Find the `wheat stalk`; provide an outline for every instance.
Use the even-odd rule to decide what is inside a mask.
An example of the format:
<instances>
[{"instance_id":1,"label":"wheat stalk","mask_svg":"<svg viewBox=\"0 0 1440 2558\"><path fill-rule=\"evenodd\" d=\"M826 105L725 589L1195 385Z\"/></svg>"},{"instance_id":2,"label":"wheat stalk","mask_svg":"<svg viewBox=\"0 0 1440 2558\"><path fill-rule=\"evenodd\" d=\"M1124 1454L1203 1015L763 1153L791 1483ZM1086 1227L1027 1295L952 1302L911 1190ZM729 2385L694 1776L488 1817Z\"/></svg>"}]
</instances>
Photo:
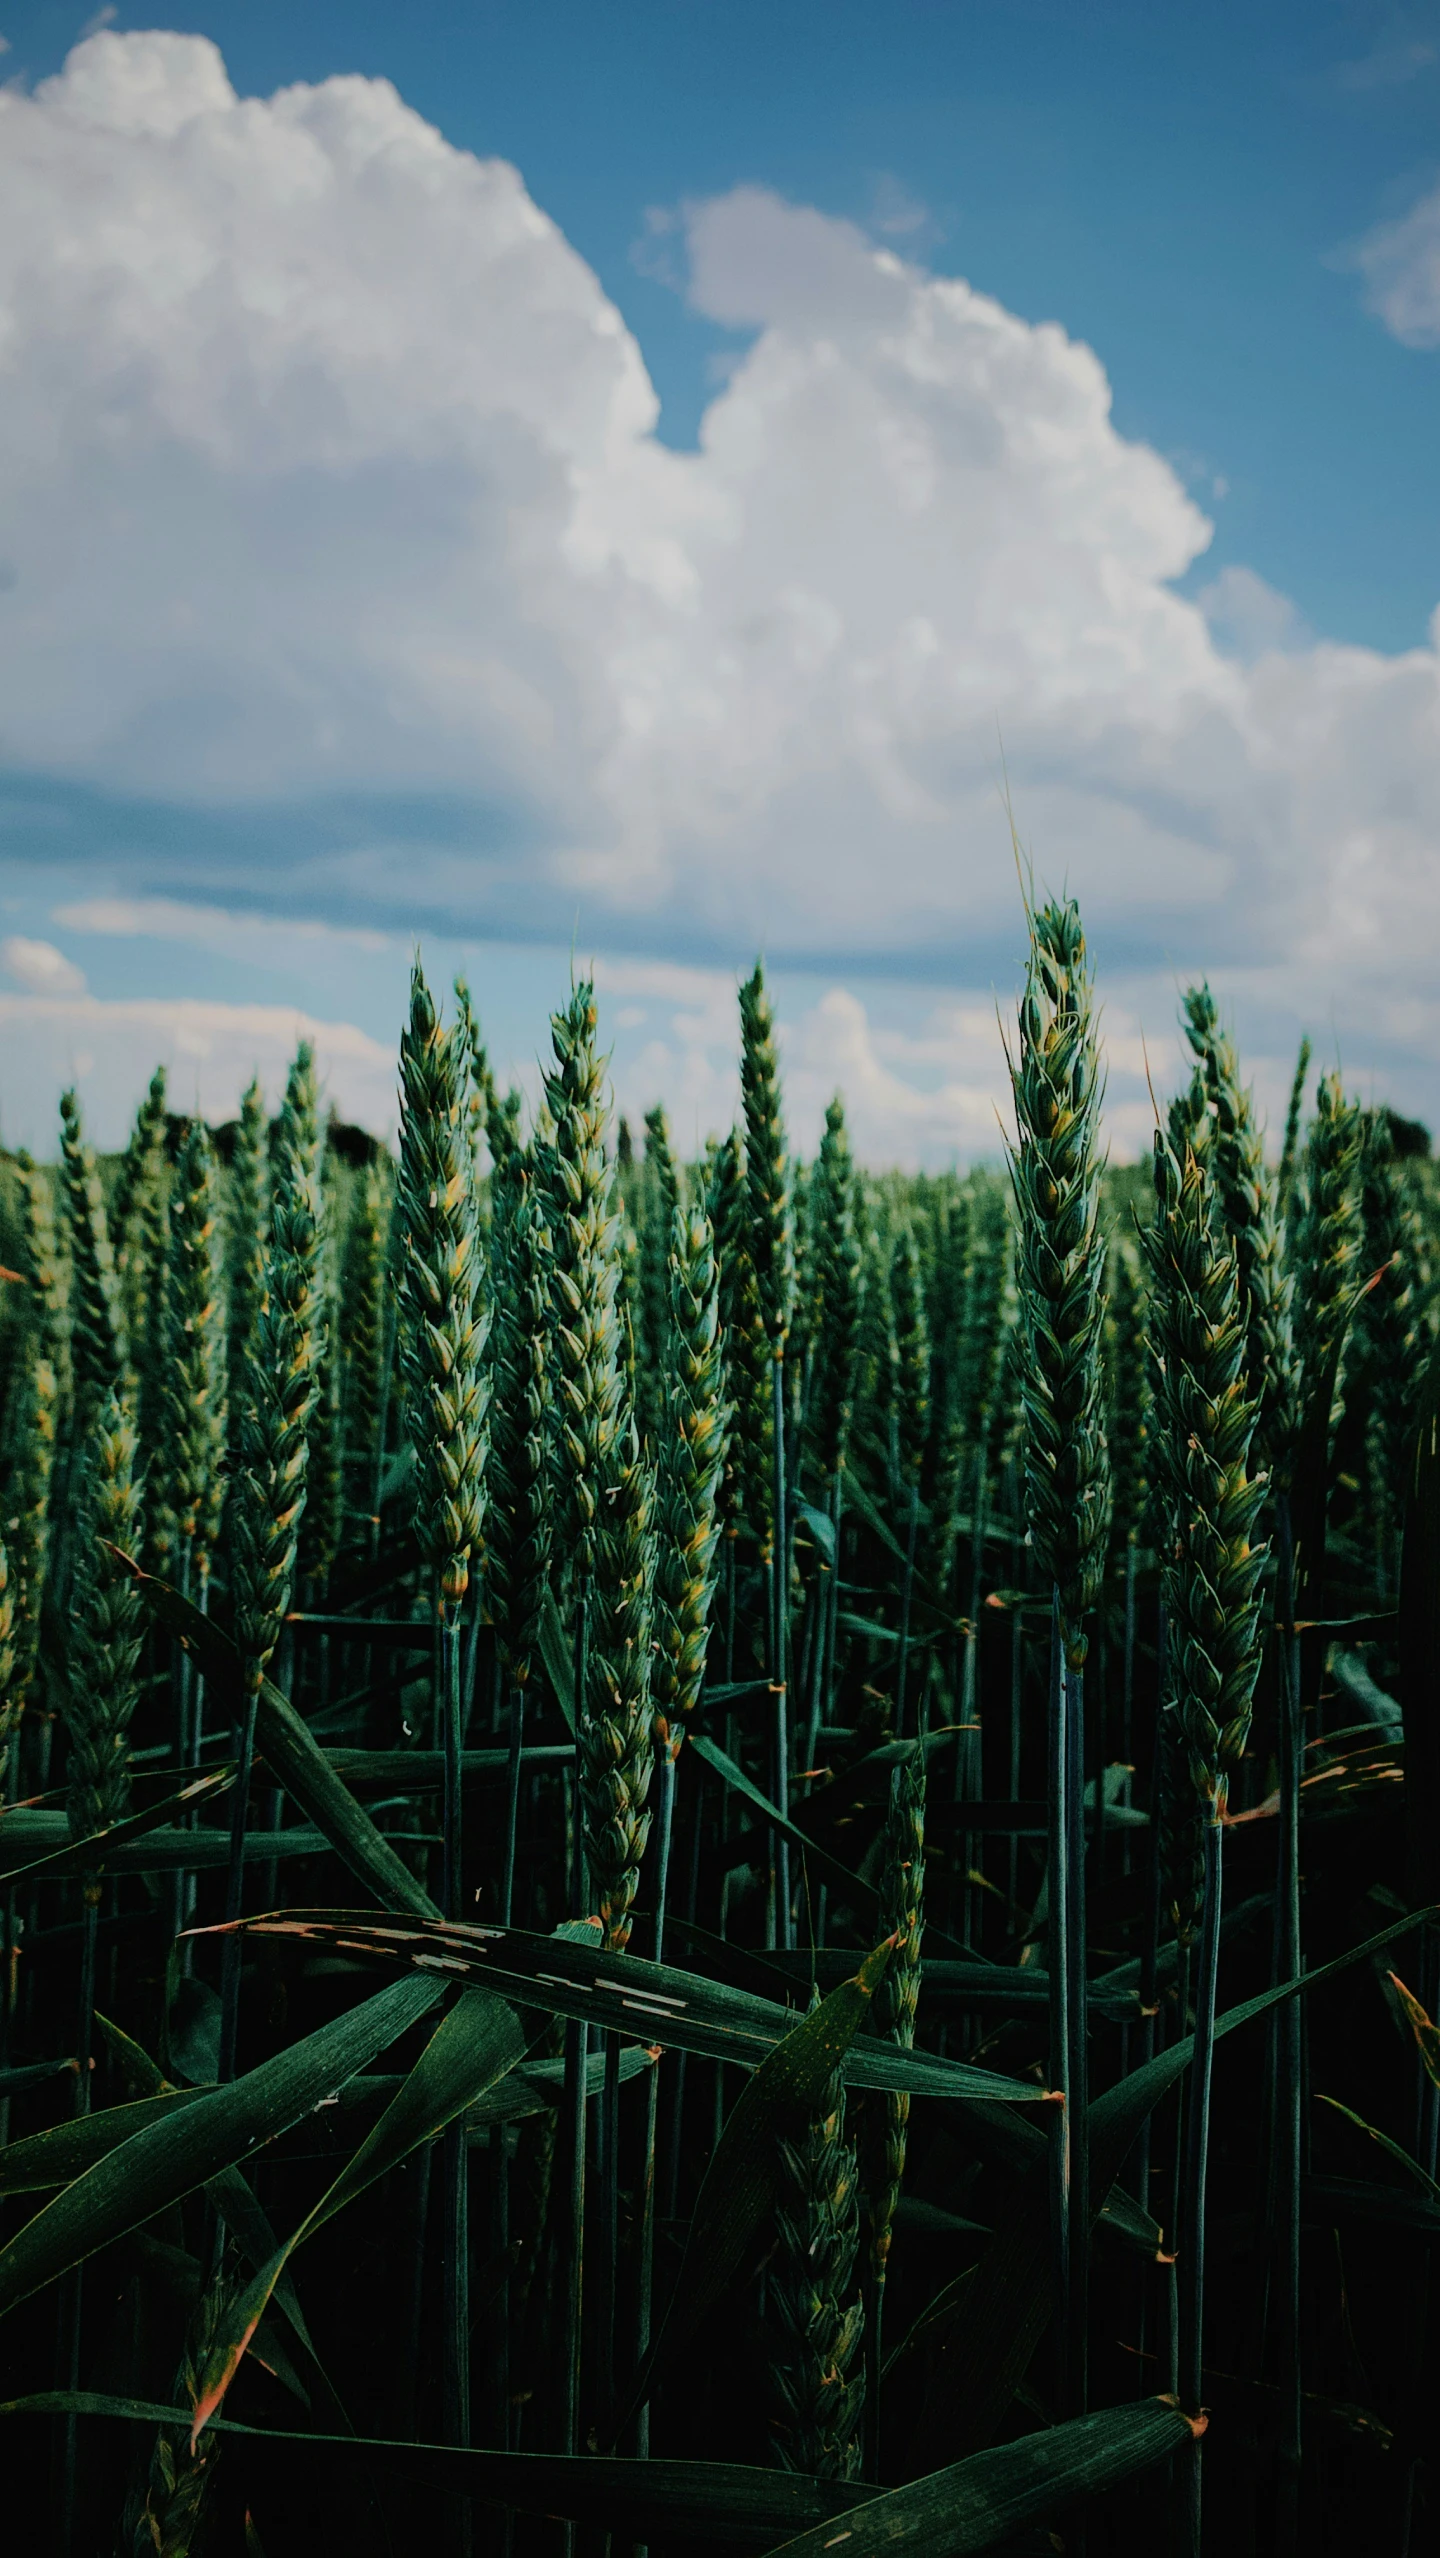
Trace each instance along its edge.
<instances>
[{"instance_id":1,"label":"wheat stalk","mask_svg":"<svg viewBox=\"0 0 1440 2558\"><path fill-rule=\"evenodd\" d=\"M1154 1279L1154 1337L1157 1367L1155 1452L1166 1504L1164 1585L1169 1615L1168 1658L1176 1727L1203 1837L1203 1910L1188 2128L1180 2376L1182 2403L1198 2411L1202 2398L1203 2301L1211 2054L1215 2016L1221 1885L1220 1849L1230 1770L1244 1751L1260 1657L1260 1577L1265 1556L1252 1540L1266 1486L1247 1472L1259 1405L1247 1387L1247 1329L1235 1245L1211 1212L1207 1171L1191 1152L1181 1164L1157 1131L1155 1154L1156 1221L1144 1231ZM1185 2514L1191 2558L1200 2548L1199 2456L1188 2462ZM1182 1902L1176 1914L1186 1935L1191 1914Z\"/></svg>"},{"instance_id":2,"label":"wheat stalk","mask_svg":"<svg viewBox=\"0 0 1440 2558\"><path fill-rule=\"evenodd\" d=\"M1062 2403L1078 2414L1086 2398L1086 2289L1089 2207L1086 2141L1088 2000L1084 1908L1084 1664L1088 1643L1086 1617L1101 1591L1109 1508L1109 1477L1103 1425L1103 1287L1105 1248L1099 1225L1101 1158L1098 1124L1103 1088L1087 953L1078 909L1071 901L1032 914L1030 947L1012 1082L1019 1133L1010 1163L1018 1220L1017 1254L1026 1489L1031 1541L1041 1573L1054 1588L1056 1647L1049 1732L1048 1959L1051 1982L1051 2070L1066 2098L1063 2126L1055 2142L1054 2227L1057 2277L1062 2303Z\"/></svg>"}]
</instances>

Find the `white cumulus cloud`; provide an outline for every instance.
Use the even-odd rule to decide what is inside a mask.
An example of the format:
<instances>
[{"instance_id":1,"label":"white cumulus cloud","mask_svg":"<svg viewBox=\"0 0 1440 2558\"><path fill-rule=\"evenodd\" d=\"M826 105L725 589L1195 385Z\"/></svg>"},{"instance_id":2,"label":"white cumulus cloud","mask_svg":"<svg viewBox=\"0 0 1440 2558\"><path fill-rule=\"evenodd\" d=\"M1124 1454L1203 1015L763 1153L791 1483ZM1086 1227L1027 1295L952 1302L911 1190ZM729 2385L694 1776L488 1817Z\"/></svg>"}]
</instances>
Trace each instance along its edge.
<instances>
[{"instance_id":1,"label":"white cumulus cloud","mask_svg":"<svg viewBox=\"0 0 1440 2558\"><path fill-rule=\"evenodd\" d=\"M16 984L37 993L57 995L84 994L86 983L84 975L56 946L45 940L16 935L7 937L0 944L0 965Z\"/></svg>"},{"instance_id":2,"label":"white cumulus cloud","mask_svg":"<svg viewBox=\"0 0 1440 2558\"><path fill-rule=\"evenodd\" d=\"M1420 198L1402 218L1378 225L1343 255L1342 263L1363 275L1368 303L1393 336L1405 345L1424 350L1440 348L1440 188L1439 184Z\"/></svg>"},{"instance_id":3,"label":"white cumulus cloud","mask_svg":"<svg viewBox=\"0 0 1440 2558\"><path fill-rule=\"evenodd\" d=\"M1175 978L1204 965L1286 1023L1297 1008L1343 1035L1348 1056L1430 1089L1440 1048L1440 661L1432 644L1393 657L1314 640L1262 582L1232 567L1195 602L1175 592L1211 529L1168 462L1116 430L1103 362L1054 323L1026 323L989 298L847 225L753 187L657 216L651 228L696 308L748 335L688 454L664 448L644 358L594 276L508 166L456 150L384 81L346 77L242 99L204 38L100 31L53 80L0 96L0 759L33 780L226 816L192 851L132 829L108 866L115 913L264 904L360 930L403 932L439 914L456 933L584 937L637 967L730 962L758 944L832 986L793 1045L796 1075L847 1064L896 1143L969 1145L997 1095L994 1057L950 1023L948 1062L885 1048L858 989L867 970L974 993L1009 984L1019 922L1001 772L1041 875L1080 895L1108 978L1135 1019L1167 1016ZM701 1107L703 1041L658 1040Z\"/></svg>"}]
</instances>

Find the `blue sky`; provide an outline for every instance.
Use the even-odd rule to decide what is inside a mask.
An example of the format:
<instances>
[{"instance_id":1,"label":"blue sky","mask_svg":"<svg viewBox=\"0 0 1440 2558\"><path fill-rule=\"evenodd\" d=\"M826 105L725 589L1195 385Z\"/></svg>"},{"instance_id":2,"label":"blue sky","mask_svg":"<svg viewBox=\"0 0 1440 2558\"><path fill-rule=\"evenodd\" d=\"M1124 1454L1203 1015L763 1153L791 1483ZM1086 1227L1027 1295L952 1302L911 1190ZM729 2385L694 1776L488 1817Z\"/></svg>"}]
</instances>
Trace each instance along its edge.
<instances>
[{"instance_id":1,"label":"blue sky","mask_svg":"<svg viewBox=\"0 0 1440 2558\"><path fill-rule=\"evenodd\" d=\"M241 100L347 75L385 82L456 151L508 161L633 337L660 406L653 437L619 374L603 395L631 438L690 459L689 480L618 477L604 505L627 576L694 620L681 550L717 588L725 544L751 545L741 628L787 616L783 686L804 703L749 794L682 805L662 744L637 782L633 683L606 748L587 686L606 669L605 613L527 662L542 610L529 588L492 605L494 563L529 501L533 473L487 453L459 494L442 333L401 359L434 385L423 433L409 413L365 447L364 533L415 559L499 492L462 595L466 652L488 645L520 692L471 750L433 673L454 656L397 575L397 611L415 616L430 691L396 718L415 751L367 752L377 722L361 703L342 771L292 744L290 716L342 737L361 684L347 658L344 555L311 561L278 643L304 624L305 655L212 752L223 715L170 665L133 701L123 620L49 617L77 681L126 704L107 729L37 689L0 738L0 900L11 939L53 947L90 1000L313 1007L388 1039L412 931L486 980L502 1053L533 1054L542 984L572 931L653 981L616 1037L621 1069L676 1077L700 1112L722 1091L676 1025L757 939L777 951L810 1115L830 1066L864 1050L877 1149L975 1149L987 1068L953 1015L1003 985L1001 756L1043 869L1086 894L1115 977L1119 1042L1156 1028L1180 973L1211 965L1272 1092L1302 1019L1413 1108L1440 1106L1440 1039L1422 986L1354 976L1350 908L1387 915L1436 870L1432 617L1440 600L1436 349L1423 214L1440 181L1440 7L1059 5L627 0L623 8L332 5L166 10L165 28L214 40ZM848 773L871 572L858 557L870 462L934 433L928 392L880 419L897 321L869 313L863 261L878 249L909 276L906 328L937 326L932 280L959 278L1028 330L1012 353L1031 389L996 392L996 433L1014 443L1017 402L1036 401L1021 493L978 476L989 368L966 376L964 433L944 431L934 596L919 536L908 586L874 607L900 650L936 647L950 708L893 715L865 823ZM353 502L358 463L321 442L286 460L289 511L258 525L254 488L279 484L271 450L218 451L169 395L143 409L157 459L106 521L143 519L146 560L214 553L188 627L219 688L244 570L306 510L306 530ZM1023 648L1056 695L1034 735L987 670L1007 654L992 617L946 626L957 566L1012 503L1045 524L1032 562L1007 535L1002 574L1024 591ZM837 326L847 380L864 383L865 429L835 482L833 590L823 527L763 594L769 546L835 453L796 369L823 367ZM88 151L112 188L145 187L90 135L132 130L131 107L77 110L45 88L35 232L89 199ZM1324 927L1301 953L1276 920L1305 890L1314 737L1362 725L1345 763L1371 780L1314 861ZM708 656L678 623L634 637L646 701L720 695L721 618ZM50 5L0 9L9 74L26 100L63 65L82 22ZM63 409L105 333L91 305L36 332L34 414ZM358 258L356 293L399 317L437 252L419 217L380 283ZM533 371L552 339L553 280L523 289L499 359ZM932 826L986 831L968 898L935 885ZM807 652L836 650L829 614L852 654L842 717L816 710ZM332 924L331 943L210 930L204 909ZM1043 322L1095 357L1110 387L1070 446L1075 369ZM67 990L21 956L1 1069L31 1001L60 1004ZM770 712L766 684L724 701L741 761ZM557 410L589 384L595 317L554 381ZM56 534L51 592L66 595L99 551ZM266 220L261 156L216 234ZM586 487L615 442L595 423L565 453ZM511 752L535 705L579 746ZM1085 596L1051 607L1082 547L1112 631ZM350 397L350 336L317 359L337 400ZM735 455L707 454L701 422L721 399ZM1072 710L1093 658L1105 665L1103 714ZM773 446L775 494L762 506L751 464L759 434ZM694 888L701 848L734 885L719 902ZM42 1069L18 1056L7 1081L33 1108ZM1165 622L1164 596L1202 600L1189 635ZM963 1092L951 1113L896 1100ZM257 629L244 680L277 644ZM913 863L887 825L920 827ZM102 12L107 36L148 23Z\"/></svg>"}]
</instances>

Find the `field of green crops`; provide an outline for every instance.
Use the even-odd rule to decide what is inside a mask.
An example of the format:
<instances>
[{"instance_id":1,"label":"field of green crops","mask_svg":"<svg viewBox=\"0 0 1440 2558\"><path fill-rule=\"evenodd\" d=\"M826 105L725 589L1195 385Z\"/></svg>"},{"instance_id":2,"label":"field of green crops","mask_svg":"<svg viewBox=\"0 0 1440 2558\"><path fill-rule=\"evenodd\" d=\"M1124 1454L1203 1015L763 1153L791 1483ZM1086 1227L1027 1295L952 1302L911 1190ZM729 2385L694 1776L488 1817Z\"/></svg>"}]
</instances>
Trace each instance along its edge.
<instances>
[{"instance_id":1,"label":"field of green crops","mask_svg":"<svg viewBox=\"0 0 1440 2558\"><path fill-rule=\"evenodd\" d=\"M53 1163L0 1159L0 1897L0 2446L27 2549L88 2554L747 2551L820 2554L1416 2552L1437 2545L1440 2180L1440 1199L1425 1133L1299 1059L1288 1126L1265 1135L1209 991L1183 999L1193 1080L1160 1108L1153 1167L1106 1168L1099 1003L1075 907L1031 914L1007 1165L961 1177L861 1173L836 1100L813 1161L793 1155L762 972L740 989L741 1122L696 1163L676 1160L663 1114L616 1122L591 987L555 1013L538 1111L497 1089L468 992L441 1006L417 968L399 1062L398 1148L321 1120L311 1057L217 1130L172 1115L157 1075L123 1156L98 1162L67 1094Z\"/></svg>"}]
</instances>

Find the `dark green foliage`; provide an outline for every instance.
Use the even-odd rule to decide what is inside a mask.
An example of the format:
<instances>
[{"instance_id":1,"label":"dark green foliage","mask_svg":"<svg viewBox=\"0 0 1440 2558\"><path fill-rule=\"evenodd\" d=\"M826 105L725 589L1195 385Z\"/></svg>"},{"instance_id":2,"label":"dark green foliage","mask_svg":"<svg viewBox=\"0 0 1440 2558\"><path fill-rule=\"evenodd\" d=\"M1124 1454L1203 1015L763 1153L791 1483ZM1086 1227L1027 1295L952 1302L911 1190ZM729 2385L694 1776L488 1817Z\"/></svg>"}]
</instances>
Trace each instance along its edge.
<instances>
[{"instance_id":1,"label":"dark green foliage","mask_svg":"<svg viewBox=\"0 0 1440 2558\"><path fill-rule=\"evenodd\" d=\"M371 1163L362 1173L345 1241L344 1267L336 1329L342 1363L340 1397L346 1495L351 1512L368 1518L376 1496L384 1410L387 1339L386 1267L389 1202L378 1163Z\"/></svg>"},{"instance_id":2,"label":"dark green foliage","mask_svg":"<svg viewBox=\"0 0 1440 2558\"><path fill-rule=\"evenodd\" d=\"M1139 1539L1146 1514L1150 1464L1149 1427L1150 1420L1148 1302L1139 1252L1133 1239L1122 1236L1116 1245L1107 1319L1106 1350L1109 1387L1107 1434L1113 1489L1113 1532L1117 1545Z\"/></svg>"},{"instance_id":3,"label":"dark green foliage","mask_svg":"<svg viewBox=\"0 0 1440 2558\"><path fill-rule=\"evenodd\" d=\"M486 1601L510 1679L521 1688L528 1682L538 1642L541 1614L549 1584L552 1545L550 1372L551 1362L549 1251L537 1200L533 1161L528 1152L507 1154L497 1171L492 1219L491 1275L495 1309L490 1342L492 1381L487 1484Z\"/></svg>"},{"instance_id":4,"label":"dark green foliage","mask_svg":"<svg viewBox=\"0 0 1440 2558\"><path fill-rule=\"evenodd\" d=\"M11 1742L23 1712L24 1694L18 1678L17 1609L18 1594L4 1541L0 1538L0 1779L4 1776Z\"/></svg>"},{"instance_id":5,"label":"dark green foliage","mask_svg":"<svg viewBox=\"0 0 1440 2558\"><path fill-rule=\"evenodd\" d=\"M1408 1462L1414 1443L1427 1344L1420 1308L1421 1226L1414 1199L1395 1155L1388 1113L1366 1114L1362 1149L1360 1202L1362 1273L1377 1280L1357 1310L1354 1368L1363 1373L1369 1416L1366 1449L1370 1500L1382 1576L1387 1584L1394 1579L1393 1553L1401 1519Z\"/></svg>"},{"instance_id":6,"label":"dark green foliage","mask_svg":"<svg viewBox=\"0 0 1440 2558\"><path fill-rule=\"evenodd\" d=\"M642 1417L647 1434L658 1442L660 1413L654 1394L664 1367L669 1313L669 1276L673 1218L680 1199L680 1185L665 1112L658 1107L646 1114L646 1144L642 1176L637 1195L641 1210L638 1238L638 1271L629 1295L640 1361Z\"/></svg>"},{"instance_id":7,"label":"dark green foliage","mask_svg":"<svg viewBox=\"0 0 1440 2558\"><path fill-rule=\"evenodd\" d=\"M50 1504L60 1413L55 1373L38 1330L26 1336L21 1372L15 1384L11 1418L12 1436L3 1519L3 1539L8 1561L7 1603L12 1664L7 1686L7 1710L12 1730L30 1692L36 1673L51 1536Z\"/></svg>"}]
</instances>

